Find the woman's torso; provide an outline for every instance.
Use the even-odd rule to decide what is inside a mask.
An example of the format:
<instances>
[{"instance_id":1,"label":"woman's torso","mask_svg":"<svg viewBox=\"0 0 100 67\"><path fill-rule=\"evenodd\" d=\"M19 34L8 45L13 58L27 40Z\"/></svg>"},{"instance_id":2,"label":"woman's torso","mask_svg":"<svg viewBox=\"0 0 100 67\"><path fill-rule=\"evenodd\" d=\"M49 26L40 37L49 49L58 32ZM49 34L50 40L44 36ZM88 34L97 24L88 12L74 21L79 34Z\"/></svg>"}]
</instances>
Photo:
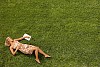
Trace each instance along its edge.
<instances>
[{"instance_id":1,"label":"woman's torso","mask_svg":"<svg viewBox=\"0 0 100 67\"><path fill-rule=\"evenodd\" d=\"M11 44L13 44L13 49L16 49L18 46L19 49L18 50L25 54L32 54L33 50L33 47L36 47L32 45L23 44L17 41L15 41Z\"/></svg>"}]
</instances>

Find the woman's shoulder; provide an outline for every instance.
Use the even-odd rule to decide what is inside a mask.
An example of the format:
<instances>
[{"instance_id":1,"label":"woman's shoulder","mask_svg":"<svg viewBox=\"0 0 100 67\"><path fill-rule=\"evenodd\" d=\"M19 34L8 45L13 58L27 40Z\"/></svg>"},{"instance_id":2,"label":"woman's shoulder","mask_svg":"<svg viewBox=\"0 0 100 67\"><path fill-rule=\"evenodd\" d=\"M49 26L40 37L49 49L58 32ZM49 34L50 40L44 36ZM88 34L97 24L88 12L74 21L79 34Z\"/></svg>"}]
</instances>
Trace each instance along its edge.
<instances>
[{"instance_id":1,"label":"woman's shoulder","mask_svg":"<svg viewBox=\"0 0 100 67\"><path fill-rule=\"evenodd\" d=\"M9 47L13 49L14 45L12 45Z\"/></svg>"},{"instance_id":2,"label":"woman's shoulder","mask_svg":"<svg viewBox=\"0 0 100 67\"><path fill-rule=\"evenodd\" d=\"M13 39L15 41L19 41L17 39Z\"/></svg>"},{"instance_id":3,"label":"woman's shoulder","mask_svg":"<svg viewBox=\"0 0 100 67\"><path fill-rule=\"evenodd\" d=\"M14 39L14 43L18 42L20 41L18 41Z\"/></svg>"}]
</instances>

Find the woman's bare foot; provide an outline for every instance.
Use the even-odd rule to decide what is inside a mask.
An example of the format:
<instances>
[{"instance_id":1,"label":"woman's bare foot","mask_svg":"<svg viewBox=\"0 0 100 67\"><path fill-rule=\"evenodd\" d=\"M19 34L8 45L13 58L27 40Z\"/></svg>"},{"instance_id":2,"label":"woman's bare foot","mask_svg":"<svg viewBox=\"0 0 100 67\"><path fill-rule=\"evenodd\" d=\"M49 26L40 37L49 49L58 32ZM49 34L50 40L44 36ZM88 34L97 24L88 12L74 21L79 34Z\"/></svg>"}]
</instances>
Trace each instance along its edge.
<instances>
[{"instance_id":1,"label":"woman's bare foot","mask_svg":"<svg viewBox=\"0 0 100 67\"><path fill-rule=\"evenodd\" d=\"M45 54L45 58L50 58L52 56L46 55Z\"/></svg>"},{"instance_id":2,"label":"woman's bare foot","mask_svg":"<svg viewBox=\"0 0 100 67\"><path fill-rule=\"evenodd\" d=\"M39 59L35 59L37 63L39 63L40 65L40 63Z\"/></svg>"}]
</instances>

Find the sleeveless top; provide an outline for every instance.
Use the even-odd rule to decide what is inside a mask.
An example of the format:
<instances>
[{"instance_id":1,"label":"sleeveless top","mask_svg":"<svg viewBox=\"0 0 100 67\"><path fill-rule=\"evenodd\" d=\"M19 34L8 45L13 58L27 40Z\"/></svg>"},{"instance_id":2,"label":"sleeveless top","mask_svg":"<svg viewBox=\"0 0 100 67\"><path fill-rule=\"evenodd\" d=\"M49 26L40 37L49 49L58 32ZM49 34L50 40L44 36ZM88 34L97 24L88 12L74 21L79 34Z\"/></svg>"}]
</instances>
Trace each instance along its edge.
<instances>
[{"instance_id":1,"label":"sleeveless top","mask_svg":"<svg viewBox=\"0 0 100 67\"><path fill-rule=\"evenodd\" d=\"M17 41L16 40L13 46L13 49L16 49L18 47L20 48L18 50L25 54L32 54L33 52L33 48L36 46L25 44L20 43Z\"/></svg>"}]
</instances>

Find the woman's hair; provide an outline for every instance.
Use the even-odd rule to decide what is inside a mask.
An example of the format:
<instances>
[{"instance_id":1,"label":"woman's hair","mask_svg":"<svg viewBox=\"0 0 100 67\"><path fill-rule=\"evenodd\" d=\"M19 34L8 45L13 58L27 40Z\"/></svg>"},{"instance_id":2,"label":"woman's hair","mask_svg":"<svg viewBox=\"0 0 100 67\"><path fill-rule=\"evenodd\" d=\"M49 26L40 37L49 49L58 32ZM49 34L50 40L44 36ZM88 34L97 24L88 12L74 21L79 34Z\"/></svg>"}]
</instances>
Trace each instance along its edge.
<instances>
[{"instance_id":1,"label":"woman's hair","mask_svg":"<svg viewBox=\"0 0 100 67\"><path fill-rule=\"evenodd\" d=\"M11 37L7 37L5 41L5 46L10 46L9 38Z\"/></svg>"}]
</instances>

